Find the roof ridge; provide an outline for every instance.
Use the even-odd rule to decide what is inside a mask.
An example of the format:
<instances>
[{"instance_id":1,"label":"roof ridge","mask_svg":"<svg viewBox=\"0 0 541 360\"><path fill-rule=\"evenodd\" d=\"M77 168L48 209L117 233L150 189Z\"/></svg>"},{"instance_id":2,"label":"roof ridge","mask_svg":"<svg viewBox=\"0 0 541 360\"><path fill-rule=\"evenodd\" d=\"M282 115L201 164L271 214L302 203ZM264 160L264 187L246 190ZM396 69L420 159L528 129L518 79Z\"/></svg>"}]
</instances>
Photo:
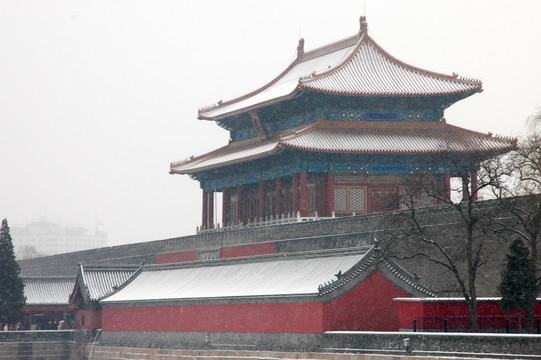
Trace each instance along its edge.
<instances>
[{"instance_id":1,"label":"roof ridge","mask_svg":"<svg viewBox=\"0 0 541 360\"><path fill-rule=\"evenodd\" d=\"M352 255L364 253L369 250L370 246L358 246L356 247L352 247L336 249L325 249L305 251L284 253L280 253L266 254L254 256L233 258L226 258L203 260L179 263L161 264L151 264L144 266L144 270L154 271L180 269L185 268L209 267L233 265L245 263L252 263L269 262L277 260L306 259L333 257L344 255Z\"/></svg>"},{"instance_id":2,"label":"roof ridge","mask_svg":"<svg viewBox=\"0 0 541 360\"><path fill-rule=\"evenodd\" d=\"M306 52L302 53L300 58L299 63L301 63L318 57L324 55L349 47L356 44L362 36L362 33L358 33L354 35L319 47Z\"/></svg>"},{"instance_id":3,"label":"roof ridge","mask_svg":"<svg viewBox=\"0 0 541 360\"><path fill-rule=\"evenodd\" d=\"M76 276L64 275L66 276L20 276L24 283L25 282L30 282L59 281L74 281L76 280Z\"/></svg>"},{"instance_id":4,"label":"roof ridge","mask_svg":"<svg viewBox=\"0 0 541 360\"><path fill-rule=\"evenodd\" d=\"M346 65L357 53L359 49L363 44L365 39L369 36L363 33L359 33L361 34L355 36L359 38L358 39L353 50L343 59L339 63L332 67L324 70L317 74L314 72L308 77L303 78L299 80L300 84L307 82L320 78L337 71Z\"/></svg>"}]
</instances>

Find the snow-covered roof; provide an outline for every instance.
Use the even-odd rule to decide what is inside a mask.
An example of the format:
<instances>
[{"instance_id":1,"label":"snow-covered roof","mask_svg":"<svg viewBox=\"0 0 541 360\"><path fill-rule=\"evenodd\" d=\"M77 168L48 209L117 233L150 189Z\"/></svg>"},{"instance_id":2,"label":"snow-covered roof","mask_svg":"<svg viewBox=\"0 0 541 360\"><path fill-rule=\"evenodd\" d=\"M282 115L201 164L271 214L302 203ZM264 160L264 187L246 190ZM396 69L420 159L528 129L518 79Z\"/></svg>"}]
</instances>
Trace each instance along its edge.
<instances>
[{"instance_id":1,"label":"snow-covered roof","mask_svg":"<svg viewBox=\"0 0 541 360\"><path fill-rule=\"evenodd\" d=\"M26 297L26 306L45 305L69 305L69 301L70 295L73 290L75 283L75 277L47 278L36 277L32 278L23 278L24 286L24 294Z\"/></svg>"},{"instance_id":2,"label":"snow-covered roof","mask_svg":"<svg viewBox=\"0 0 541 360\"><path fill-rule=\"evenodd\" d=\"M184 264L173 266L145 266L140 274L118 292L102 300L106 303L169 300L181 300L259 297L276 297L319 296L319 286L336 278L336 274L346 272L361 260L368 249L346 253L342 252L324 255L282 256L270 256L228 261L223 260Z\"/></svg>"},{"instance_id":3,"label":"snow-covered roof","mask_svg":"<svg viewBox=\"0 0 541 360\"><path fill-rule=\"evenodd\" d=\"M171 164L170 173L188 174L259 159L276 153L285 148L314 152L379 154L383 153L404 154L431 153L445 152L458 153L500 152L512 150L515 145L515 139L499 137L468 130L447 124L443 121L437 122L407 122L319 121L309 125L305 125L283 131L274 135L270 141L262 142L256 138L241 142L232 143L222 148L206 154L180 162Z\"/></svg>"},{"instance_id":4,"label":"snow-covered roof","mask_svg":"<svg viewBox=\"0 0 541 360\"><path fill-rule=\"evenodd\" d=\"M250 93L232 100L220 102L199 110L199 119L217 120L230 116L251 111L270 104L294 97L304 90L309 90L326 93L359 96L435 96L455 94L462 94L466 96L482 91L482 83L477 80L460 78L456 75L446 75L420 69L404 63L387 53L368 35L366 22L363 16L361 20L361 30L357 35L308 52L303 52L303 40L299 45L298 56L288 68L266 85Z\"/></svg>"},{"instance_id":5,"label":"snow-covered roof","mask_svg":"<svg viewBox=\"0 0 541 360\"><path fill-rule=\"evenodd\" d=\"M225 300L230 301L266 298L281 299L305 298L318 299L322 296L332 296L337 292L346 291L368 277L379 262L377 249L372 246L355 248L292 254L278 254L238 259L224 259L177 264L144 266L140 273L116 292L100 301L101 305L125 303L175 301ZM383 261L381 270L408 293L432 296L432 292L420 284L412 282L412 277L387 261Z\"/></svg>"},{"instance_id":6,"label":"snow-covered roof","mask_svg":"<svg viewBox=\"0 0 541 360\"><path fill-rule=\"evenodd\" d=\"M141 266L125 265L113 266L115 265L87 265L79 264L78 284L82 294L86 301L96 301L109 294L128 280L141 268ZM78 289L74 290L72 286L72 290L76 293Z\"/></svg>"}]
</instances>

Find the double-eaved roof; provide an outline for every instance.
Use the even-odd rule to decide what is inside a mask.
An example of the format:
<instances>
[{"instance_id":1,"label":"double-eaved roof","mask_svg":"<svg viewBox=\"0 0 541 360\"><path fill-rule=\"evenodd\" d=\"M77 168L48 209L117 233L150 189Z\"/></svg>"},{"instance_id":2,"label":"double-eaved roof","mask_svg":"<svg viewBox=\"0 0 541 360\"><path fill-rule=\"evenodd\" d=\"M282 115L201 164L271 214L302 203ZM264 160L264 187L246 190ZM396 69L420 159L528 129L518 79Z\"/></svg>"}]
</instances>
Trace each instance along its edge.
<instances>
[{"instance_id":1,"label":"double-eaved roof","mask_svg":"<svg viewBox=\"0 0 541 360\"><path fill-rule=\"evenodd\" d=\"M362 16L360 32L354 36L308 52L303 52L303 40L299 44L298 57L280 75L264 86L250 93L232 100L220 102L199 110L199 119L217 120L230 116L255 110L273 103L293 98L306 90L330 94L358 96L434 96L462 94L464 98L482 90L482 83L478 80L461 78L456 75L446 75L421 69L407 64L395 58L385 51L368 35L366 21Z\"/></svg>"},{"instance_id":2,"label":"double-eaved roof","mask_svg":"<svg viewBox=\"0 0 541 360\"><path fill-rule=\"evenodd\" d=\"M140 273L115 293L101 300L101 304L109 304L166 301L182 302L187 301L237 301L259 299L305 299L315 301L320 297L364 279L371 274L377 261L377 250L368 246L356 249L321 251L311 253L274 255L237 259L233 259L154 266L144 266ZM397 273L393 275L407 292L423 296L433 296L433 293L422 286L411 282L408 276ZM390 265L384 265L385 269L397 269Z\"/></svg>"},{"instance_id":3,"label":"double-eaved roof","mask_svg":"<svg viewBox=\"0 0 541 360\"><path fill-rule=\"evenodd\" d=\"M440 98L441 106L449 106L452 102L482 91L482 83L477 80L460 78L456 75L445 75L425 70L406 64L387 53L368 35L366 21L362 16L360 32L354 36L308 52L303 51L303 40L299 43L298 56L288 68L268 84L239 98L214 104L199 111L199 118L219 121L233 116L252 112L275 103L294 98L304 92L363 97L391 97L422 98L422 102L431 103L425 97ZM206 154L170 164L170 174L191 174L263 158L277 153L285 149L326 153L371 154L426 154L444 152L459 154L481 153L491 155L501 154L514 148L515 140L467 130L446 124L445 120L438 117L429 121L413 119L406 121L374 121L368 118L361 120L341 119L328 119L324 116L316 117L311 122L276 131L261 137L234 141L221 148ZM389 115L377 113L373 113L380 116Z\"/></svg>"}]
</instances>

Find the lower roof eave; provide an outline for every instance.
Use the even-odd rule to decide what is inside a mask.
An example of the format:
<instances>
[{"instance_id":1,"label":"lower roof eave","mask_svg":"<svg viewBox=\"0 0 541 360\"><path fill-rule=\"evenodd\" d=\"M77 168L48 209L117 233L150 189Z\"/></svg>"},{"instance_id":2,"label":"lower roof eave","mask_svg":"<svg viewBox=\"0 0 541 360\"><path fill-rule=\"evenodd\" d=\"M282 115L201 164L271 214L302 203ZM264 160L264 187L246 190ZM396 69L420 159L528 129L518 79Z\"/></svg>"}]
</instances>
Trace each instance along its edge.
<instances>
[{"instance_id":1,"label":"lower roof eave","mask_svg":"<svg viewBox=\"0 0 541 360\"><path fill-rule=\"evenodd\" d=\"M280 303L302 303L323 302L323 299L316 293L310 294L275 295L257 296L243 296L231 297L209 298L197 298L175 299L157 299L139 300L117 301L108 301L100 302L102 308L137 307L164 306L200 305L222 305L245 304L257 304Z\"/></svg>"}]
</instances>

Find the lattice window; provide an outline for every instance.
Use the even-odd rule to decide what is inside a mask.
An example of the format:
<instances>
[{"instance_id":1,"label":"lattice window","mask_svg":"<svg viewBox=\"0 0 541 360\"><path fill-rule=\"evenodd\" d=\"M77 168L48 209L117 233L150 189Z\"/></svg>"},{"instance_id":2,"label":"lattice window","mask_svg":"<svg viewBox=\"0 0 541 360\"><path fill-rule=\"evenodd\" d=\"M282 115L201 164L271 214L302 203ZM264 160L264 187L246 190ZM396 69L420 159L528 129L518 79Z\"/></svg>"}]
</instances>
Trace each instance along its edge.
<instances>
[{"instance_id":1,"label":"lattice window","mask_svg":"<svg viewBox=\"0 0 541 360\"><path fill-rule=\"evenodd\" d=\"M403 209L407 209L412 207L417 207L417 197L411 189L404 188L400 188L400 208Z\"/></svg>"},{"instance_id":2,"label":"lattice window","mask_svg":"<svg viewBox=\"0 0 541 360\"><path fill-rule=\"evenodd\" d=\"M334 205L335 213L366 213L366 187L362 186L336 186L334 193Z\"/></svg>"},{"instance_id":3,"label":"lattice window","mask_svg":"<svg viewBox=\"0 0 541 360\"><path fill-rule=\"evenodd\" d=\"M334 191L334 206L335 212L347 212L347 188L343 187L336 187Z\"/></svg>"},{"instance_id":4,"label":"lattice window","mask_svg":"<svg viewBox=\"0 0 541 360\"><path fill-rule=\"evenodd\" d=\"M426 207L431 206L434 204L434 200L433 197L429 196L425 191L423 191L419 194L418 205L420 207Z\"/></svg>"},{"instance_id":5,"label":"lattice window","mask_svg":"<svg viewBox=\"0 0 541 360\"><path fill-rule=\"evenodd\" d=\"M335 174L334 179L335 183L358 183L365 182L365 175L359 174L348 173L344 173L342 174Z\"/></svg>"},{"instance_id":6,"label":"lattice window","mask_svg":"<svg viewBox=\"0 0 541 360\"><path fill-rule=\"evenodd\" d=\"M366 208L365 207L365 190L364 186L359 188L350 188L350 210L353 212L365 212Z\"/></svg>"},{"instance_id":7,"label":"lattice window","mask_svg":"<svg viewBox=\"0 0 541 360\"><path fill-rule=\"evenodd\" d=\"M409 208L413 205L415 208L422 207L426 207L434 205L434 200L426 191L422 191L415 193L410 189L405 188L401 188L400 191L401 200L400 207L404 209Z\"/></svg>"}]
</instances>

